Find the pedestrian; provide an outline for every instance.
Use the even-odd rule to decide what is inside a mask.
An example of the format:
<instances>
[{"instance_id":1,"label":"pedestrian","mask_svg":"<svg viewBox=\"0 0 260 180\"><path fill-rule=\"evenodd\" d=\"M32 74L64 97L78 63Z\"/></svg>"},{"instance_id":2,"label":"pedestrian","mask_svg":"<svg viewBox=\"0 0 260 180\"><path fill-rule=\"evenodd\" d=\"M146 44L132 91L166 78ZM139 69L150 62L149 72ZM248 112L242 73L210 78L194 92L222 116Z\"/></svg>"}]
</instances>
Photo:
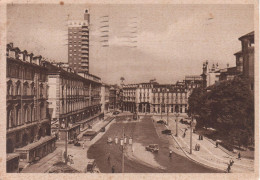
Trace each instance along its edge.
<instances>
[{"instance_id":1,"label":"pedestrian","mask_svg":"<svg viewBox=\"0 0 260 180\"><path fill-rule=\"evenodd\" d=\"M186 134L184 131L183 138L185 138Z\"/></svg>"},{"instance_id":2,"label":"pedestrian","mask_svg":"<svg viewBox=\"0 0 260 180\"><path fill-rule=\"evenodd\" d=\"M239 151L238 156L239 161L241 159L241 155Z\"/></svg>"},{"instance_id":3,"label":"pedestrian","mask_svg":"<svg viewBox=\"0 0 260 180\"><path fill-rule=\"evenodd\" d=\"M110 152L108 155L107 161L108 160L109 163L110 161Z\"/></svg>"},{"instance_id":4,"label":"pedestrian","mask_svg":"<svg viewBox=\"0 0 260 180\"><path fill-rule=\"evenodd\" d=\"M216 140L216 149L218 146L218 142Z\"/></svg>"},{"instance_id":5,"label":"pedestrian","mask_svg":"<svg viewBox=\"0 0 260 180\"><path fill-rule=\"evenodd\" d=\"M227 171L229 174L231 169L230 165L228 165Z\"/></svg>"},{"instance_id":6,"label":"pedestrian","mask_svg":"<svg viewBox=\"0 0 260 180\"><path fill-rule=\"evenodd\" d=\"M116 167L112 166L112 173L115 173L115 168Z\"/></svg>"},{"instance_id":7,"label":"pedestrian","mask_svg":"<svg viewBox=\"0 0 260 180\"><path fill-rule=\"evenodd\" d=\"M201 140L203 140L203 136L201 134Z\"/></svg>"},{"instance_id":8,"label":"pedestrian","mask_svg":"<svg viewBox=\"0 0 260 180\"><path fill-rule=\"evenodd\" d=\"M198 144L198 152L200 149L200 144Z\"/></svg>"},{"instance_id":9,"label":"pedestrian","mask_svg":"<svg viewBox=\"0 0 260 180\"><path fill-rule=\"evenodd\" d=\"M172 156L172 150L170 150L169 155L170 159Z\"/></svg>"}]
</instances>

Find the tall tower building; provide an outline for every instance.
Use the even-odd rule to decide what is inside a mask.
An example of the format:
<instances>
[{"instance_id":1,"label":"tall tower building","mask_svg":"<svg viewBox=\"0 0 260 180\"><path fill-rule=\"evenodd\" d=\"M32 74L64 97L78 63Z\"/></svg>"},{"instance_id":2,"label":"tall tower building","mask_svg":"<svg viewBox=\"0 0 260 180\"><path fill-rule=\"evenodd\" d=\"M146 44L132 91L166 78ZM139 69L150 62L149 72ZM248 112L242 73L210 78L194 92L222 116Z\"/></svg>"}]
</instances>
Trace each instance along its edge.
<instances>
[{"instance_id":1,"label":"tall tower building","mask_svg":"<svg viewBox=\"0 0 260 180\"><path fill-rule=\"evenodd\" d=\"M72 20L68 21L68 61L69 65L72 69L78 73L89 73L89 20L89 11L87 8L84 13L84 20Z\"/></svg>"}]
</instances>

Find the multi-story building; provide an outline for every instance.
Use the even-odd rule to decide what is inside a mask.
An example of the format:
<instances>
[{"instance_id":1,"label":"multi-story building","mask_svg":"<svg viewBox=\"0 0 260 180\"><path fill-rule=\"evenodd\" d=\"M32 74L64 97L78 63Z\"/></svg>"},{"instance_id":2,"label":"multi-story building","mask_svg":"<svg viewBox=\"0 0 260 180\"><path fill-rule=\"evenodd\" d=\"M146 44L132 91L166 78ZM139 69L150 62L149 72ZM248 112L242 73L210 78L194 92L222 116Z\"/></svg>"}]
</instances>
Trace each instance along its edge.
<instances>
[{"instance_id":1,"label":"multi-story building","mask_svg":"<svg viewBox=\"0 0 260 180\"><path fill-rule=\"evenodd\" d=\"M185 83L184 85L176 83L175 85L173 84L154 85L153 89L152 90L153 94L152 103L152 111L150 112L157 113L177 113L175 112L185 113L187 110L188 97L187 96L187 90L185 87Z\"/></svg>"},{"instance_id":2,"label":"multi-story building","mask_svg":"<svg viewBox=\"0 0 260 180\"><path fill-rule=\"evenodd\" d=\"M185 113L187 112L188 104L188 98L194 88L201 86L203 82L201 76L186 76L184 81L179 81L175 84L160 84L155 81L147 83L134 84L124 85L123 88L123 95L124 111L128 111L132 112L136 110L137 111L143 113L177 113L175 112Z\"/></svg>"},{"instance_id":3,"label":"multi-story building","mask_svg":"<svg viewBox=\"0 0 260 180\"><path fill-rule=\"evenodd\" d=\"M150 112L151 108L150 105L152 102L152 90L155 83L150 83L151 82L147 83L142 83L138 84L136 91L136 107L138 108L138 112Z\"/></svg>"},{"instance_id":4,"label":"multi-story building","mask_svg":"<svg viewBox=\"0 0 260 180\"><path fill-rule=\"evenodd\" d=\"M241 41L242 49L241 55L243 58L243 75L248 78L249 78L249 82L251 90L254 90L254 31L240 37L239 40Z\"/></svg>"},{"instance_id":5,"label":"multi-story building","mask_svg":"<svg viewBox=\"0 0 260 180\"><path fill-rule=\"evenodd\" d=\"M47 100L48 96L47 92L48 88L47 79L47 69L42 62L42 56L34 56L33 54L26 51L22 51L11 43L7 45L7 71L6 75L7 91L7 96L6 98L7 102L6 106L7 114L7 137L6 135L7 145L6 149L7 153L16 153L20 154L20 159L29 162L33 161L36 157L40 158L52 151L55 147L55 138L50 136L51 127L50 126L50 119L48 111L48 105ZM11 162L10 158L8 161Z\"/></svg>"},{"instance_id":6,"label":"multi-story building","mask_svg":"<svg viewBox=\"0 0 260 180\"><path fill-rule=\"evenodd\" d=\"M44 63L48 70L49 94L49 100L48 98L50 112L52 120L52 131L59 131L59 138L64 140L67 132L69 141L75 139L79 133L92 125L96 121L104 117L102 112L101 114L101 99L100 95L101 91L101 80L96 76L84 73L79 74L75 73L72 69L65 64L58 64L56 65L46 61Z\"/></svg>"},{"instance_id":7,"label":"multi-story building","mask_svg":"<svg viewBox=\"0 0 260 180\"><path fill-rule=\"evenodd\" d=\"M219 81L220 73L218 65L218 62L215 66L215 64L212 64L212 66L210 69L209 64L207 60L204 64L203 62L203 73L201 75L203 79L204 86L207 87L212 85Z\"/></svg>"},{"instance_id":8,"label":"multi-story building","mask_svg":"<svg viewBox=\"0 0 260 180\"><path fill-rule=\"evenodd\" d=\"M123 85L122 92L123 90L123 111L127 111L134 112L138 109L136 109L138 106L136 102L137 98L137 96L136 98L137 94L136 91L138 87L138 84L131 84L127 85Z\"/></svg>"},{"instance_id":9,"label":"multi-story building","mask_svg":"<svg viewBox=\"0 0 260 180\"><path fill-rule=\"evenodd\" d=\"M69 67L71 67L76 73L81 72L88 73L89 71L89 16L89 11L85 10L84 16L84 20L70 20L68 23L68 59Z\"/></svg>"},{"instance_id":10,"label":"multi-story building","mask_svg":"<svg viewBox=\"0 0 260 180\"><path fill-rule=\"evenodd\" d=\"M116 110L117 106L117 87L115 86L111 86L109 90L109 110L111 111Z\"/></svg>"},{"instance_id":11,"label":"multi-story building","mask_svg":"<svg viewBox=\"0 0 260 180\"><path fill-rule=\"evenodd\" d=\"M101 112L106 113L108 112L109 104L109 100L110 86L106 84L102 83L101 90L101 102L102 106L101 108Z\"/></svg>"},{"instance_id":12,"label":"multi-story building","mask_svg":"<svg viewBox=\"0 0 260 180\"><path fill-rule=\"evenodd\" d=\"M231 80L235 77L239 75L243 75L243 76L248 78L251 90L255 89L254 88L254 32L251 32L239 38L241 42L242 46L242 50L234 54L236 58L236 66L234 67L229 67L228 63L226 68L219 69L217 65L215 66L213 63L212 68L209 68L208 63L208 61L204 63L203 64L203 72L201 76L202 76L204 84L204 87L207 87L213 85L217 82L222 81Z\"/></svg>"}]
</instances>

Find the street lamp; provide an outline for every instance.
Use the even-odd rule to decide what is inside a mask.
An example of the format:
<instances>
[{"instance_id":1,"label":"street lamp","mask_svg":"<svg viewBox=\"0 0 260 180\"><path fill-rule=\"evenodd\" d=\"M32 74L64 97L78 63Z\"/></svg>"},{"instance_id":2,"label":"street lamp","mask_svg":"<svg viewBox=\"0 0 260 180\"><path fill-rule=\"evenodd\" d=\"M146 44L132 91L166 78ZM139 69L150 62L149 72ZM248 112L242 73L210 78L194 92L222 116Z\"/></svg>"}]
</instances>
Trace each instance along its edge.
<instances>
[{"instance_id":1,"label":"street lamp","mask_svg":"<svg viewBox=\"0 0 260 180\"><path fill-rule=\"evenodd\" d=\"M176 121L175 119L176 123L176 137L178 137L178 120L179 112L179 108L177 108L176 111Z\"/></svg>"},{"instance_id":2,"label":"street lamp","mask_svg":"<svg viewBox=\"0 0 260 180\"><path fill-rule=\"evenodd\" d=\"M125 135L124 130L124 126L123 129L123 136L120 140L120 145L122 148L122 173L124 173L124 150L127 143L127 137ZM130 136L129 141L129 145L132 145L132 139ZM115 140L115 144L118 144L118 139L116 136Z\"/></svg>"},{"instance_id":3,"label":"street lamp","mask_svg":"<svg viewBox=\"0 0 260 180\"><path fill-rule=\"evenodd\" d=\"M196 119L193 119L194 117L195 116L191 115L192 119L190 124L190 154L192 154L192 136L193 132L192 129L194 129L196 125L197 124Z\"/></svg>"}]
</instances>

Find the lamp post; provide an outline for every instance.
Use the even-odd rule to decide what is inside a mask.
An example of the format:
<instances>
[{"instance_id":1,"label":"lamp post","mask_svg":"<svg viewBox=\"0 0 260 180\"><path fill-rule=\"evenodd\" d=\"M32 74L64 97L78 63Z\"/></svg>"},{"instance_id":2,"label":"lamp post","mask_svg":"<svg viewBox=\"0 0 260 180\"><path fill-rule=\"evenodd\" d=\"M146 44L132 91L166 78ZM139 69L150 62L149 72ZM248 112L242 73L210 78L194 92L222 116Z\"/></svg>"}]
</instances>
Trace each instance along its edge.
<instances>
[{"instance_id":1,"label":"lamp post","mask_svg":"<svg viewBox=\"0 0 260 180\"><path fill-rule=\"evenodd\" d=\"M192 136L193 132L192 129L194 129L197 123L195 118L194 120L194 116L192 114L191 118L192 118L190 125L190 154L192 154Z\"/></svg>"},{"instance_id":2,"label":"lamp post","mask_svg":"<svg viewBox=\"0 0 260 180\"><path fill-rule=\"evenodd\" d=\"M168 108L168 104L167 107L167 122L166 122L168 126L168 113L169 109Z\"/></svg>"},{"instance_id":3,"label":"lamp post","mask_svg":"<svg viewBox=\"0 0 260 180\"><path fill-rule=\"evenodd\" d=\"M178 137L178 119L179 113L179 109L177 107L176 112L176 137Z\"/></svg>"},{"instance_id":4,"label":"lamp post","mask_svg":"<svg viewBox=\"0 0 260 180\"><path fill-rule=\"evenodd\" d=\"M122 148L122 173L124 173L124 152L125 146L127 142L127 139L124 132L124 126L123 129L123 136L120 140L120 144ZM129 144L132 145L132 139L130 136L129 140ZM117 144L117 140L116 140L115 139L115 144ZM116 138L117 139L117 136Z\"/></svg>"}]
</instances>

